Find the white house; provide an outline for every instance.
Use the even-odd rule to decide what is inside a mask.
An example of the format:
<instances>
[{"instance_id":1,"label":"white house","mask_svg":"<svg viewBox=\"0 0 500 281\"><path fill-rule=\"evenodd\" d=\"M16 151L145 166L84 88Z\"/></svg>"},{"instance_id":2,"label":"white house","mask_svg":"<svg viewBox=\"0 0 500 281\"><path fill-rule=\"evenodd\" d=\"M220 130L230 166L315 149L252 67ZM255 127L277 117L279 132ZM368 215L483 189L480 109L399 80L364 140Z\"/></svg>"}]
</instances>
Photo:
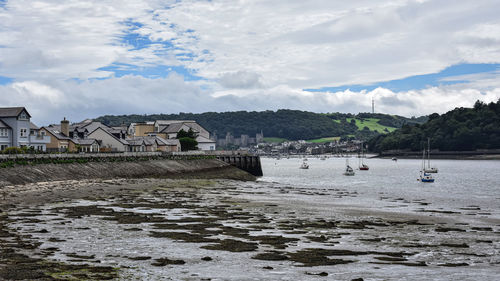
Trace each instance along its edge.
<instances>
[{"instance_id":1,"label":"white house","mask_svg":"<svg viewBox=\"0 0 500 281\"><path fill-rule=\"evenodd\" d=\"M127 141L123 139L120 139L116 137L111 133L107 130L101 127L97 127L96 129L88 134L88 138L97 139L100 143L100 147L102 151L113 152L124 152L129 151L129 145Z\"/></svg>"}]
</instances>

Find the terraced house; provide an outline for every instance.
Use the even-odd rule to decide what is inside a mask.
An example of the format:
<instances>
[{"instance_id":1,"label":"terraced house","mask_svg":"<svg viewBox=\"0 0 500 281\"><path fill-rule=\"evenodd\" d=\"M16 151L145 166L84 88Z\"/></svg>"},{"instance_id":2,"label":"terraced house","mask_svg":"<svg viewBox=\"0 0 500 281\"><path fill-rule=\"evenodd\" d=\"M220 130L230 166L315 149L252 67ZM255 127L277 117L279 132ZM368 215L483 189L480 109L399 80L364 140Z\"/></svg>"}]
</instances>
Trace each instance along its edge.
<instances>
[{"instance_id":1,"label":"terraced house","mask_svg":"<svg viewBox=\"0 0 500 281\"><path fill-rule=\"evenodd\" d=\"M50 136L44 135L36 125L30 122L31 116L27 110L23 107L5 107L0 109L0 150L3 150L8 147L31 147L36 150L41 151L46 151L46 146L50 141Z\"/></svg>"}]
</instances>

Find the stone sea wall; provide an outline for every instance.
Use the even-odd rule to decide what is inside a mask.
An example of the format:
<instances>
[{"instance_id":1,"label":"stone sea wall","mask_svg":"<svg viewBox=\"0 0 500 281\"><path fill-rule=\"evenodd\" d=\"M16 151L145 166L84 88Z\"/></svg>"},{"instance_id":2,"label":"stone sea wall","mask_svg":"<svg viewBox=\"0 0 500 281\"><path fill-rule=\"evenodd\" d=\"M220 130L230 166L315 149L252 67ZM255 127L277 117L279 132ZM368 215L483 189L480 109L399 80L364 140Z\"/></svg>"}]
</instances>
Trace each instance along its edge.
<instances>
[{"instance_id":1,"label":"stone sea wall","mask_svg":"<svg viewBox=\"0 0 500 281\"><path fill-rule=\"evenodd\" d=\"M173 160L160 159L158 160L128 161L104 162L70 163L26 165L15 165L11 167L0 168L0 187L10 185L15 185L40 182L71 180L98 179L125 178L218 178L244 180L255 180L255 177L246 172L221 161L213 159Z\"/></svg>"}]
</instances>

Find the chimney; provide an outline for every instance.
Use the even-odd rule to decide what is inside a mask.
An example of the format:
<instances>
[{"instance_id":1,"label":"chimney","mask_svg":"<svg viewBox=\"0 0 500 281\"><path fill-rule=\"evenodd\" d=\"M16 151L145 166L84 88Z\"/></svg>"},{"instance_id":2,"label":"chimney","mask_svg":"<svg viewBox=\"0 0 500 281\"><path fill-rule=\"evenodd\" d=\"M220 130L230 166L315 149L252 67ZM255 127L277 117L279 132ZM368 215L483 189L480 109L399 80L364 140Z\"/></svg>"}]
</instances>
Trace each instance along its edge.
<instances>
[{"instance_id":1,"label":"chimney","mask_svg":"<svg viewBox=\"0 0 500 281\"><path fill-rule=\"evenodd\" d=\"M64 120L61 121L61 133L67 137L69 137L69 122L64 116Z\"/></svg>"}]
</instances>

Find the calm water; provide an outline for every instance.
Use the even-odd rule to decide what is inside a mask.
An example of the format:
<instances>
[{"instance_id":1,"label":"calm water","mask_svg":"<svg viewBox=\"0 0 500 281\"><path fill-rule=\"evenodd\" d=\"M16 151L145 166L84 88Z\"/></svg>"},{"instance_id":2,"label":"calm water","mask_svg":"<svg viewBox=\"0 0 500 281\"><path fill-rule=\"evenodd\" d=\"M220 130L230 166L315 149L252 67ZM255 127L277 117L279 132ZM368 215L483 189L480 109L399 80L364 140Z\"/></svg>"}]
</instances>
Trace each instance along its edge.
<instances>
[{"instance_id":1,"label":"calm water","mask_svg":"<svg viewBox=\"0 0 500 281\"><path fill-rule=\"evenodd\" d=\"M470 160L465 161L453 160L432 160L431 165L439 169L439 173L433 175L435 183L422 183L417 181L421 165L421 160L402 159L395 161L384 159L369 159L364 162L370 166L370 171L355 170L355 176L351 177L342 175L345 168L346 158L330 158L323 160L316 158L308 158L309 169L298 169L303 159L295 158L278 160L271 158L263 158L262 163L265 176L259 179L263 182L273 182L298 187L306 187L312 189L322 188L333 189L345 189L349 191L356 191L360 196L352 200L345 198L348 203L365 207L374 206L382 208L384 204L380 197L386 195L392 198L404 198L408 200L423 199L437 208L455 209L471 205L477 205L491 213L491 217L500 218L500 161L494 160L490 161ZM358 167L358 158L350 158L349 163L353 168Z\"/></svg>"},{"instance_id":2,"label":"calm water","mask_svg":"<svg viewBox=\"0 0 500 281\"><path fill-rule=\"evenodd\" d=\"M370 159L365 162L370 166L370 171L358 171L352 178L342 175L345 165L345 158L331 158L324 161L309 157L310 170L299 169L302 159L281 159L262 158L264 176L255 182L218 181L212 186L197 186L195 181L190 189L168 189L146 194L126 194L112 198L102 198L50 204L18 212L41 211L40 223L17 223L12 226L42 242L42 247L56 247L60 249L50 258L73 263L67 253L91 256L101 264L122 268L122 280L351 280L358 277L367 280L496 280L500 271L500 161L459 161L437 160L432 162L439 170L435 183L424 184L417 181L421 161ZM187 243L177 240L151 237L151 231L170 231L156 228L151 222L123 224L97 216L66 217L64 207L91 206L132 214L147 214L175 223L177 219L203 217L205 209L216 205L230 213L247 212L255 217L248 219L222 219L217 221L223 225L248 230L250 236L269 235L298 239L279 248L260 243L257 250L249 252L232 252L200 248L209 243ZM260 260L254 258L257 253L279 252L286 256L308 248L367 251L372 254L331 256L327 258L348 259L354 263L323 266L303 266L300 262ZM185 260L185 265L152 266L153 260L165 257ZM184 201L190 208L147 207L148 202L173 203ZM335 226L301 227L293 226L298 221L319 223L327 221L335 222ZM399 263L387 259L383 252L403 253L406 257ZM240 237L225 233L213 238L252 241L250 237ZM139 256L149 256L150 260L130 260ZM200 260L208 255L214 259L208 263ZM357 168L357 159L351 157L350 164ZM321 272L328 273L327 277L312 276ZM60 242L50 242L49 238L61 238ZM359 221L377 224L358 225ZM141 231L126 231L136 227ZM185 228L186 233L197 233ZM39 233L43 228L49 233ZM317 241L311 238L325 238ZM426 266L414 266L422 263Z\"/></svg>"}]
</instances>

